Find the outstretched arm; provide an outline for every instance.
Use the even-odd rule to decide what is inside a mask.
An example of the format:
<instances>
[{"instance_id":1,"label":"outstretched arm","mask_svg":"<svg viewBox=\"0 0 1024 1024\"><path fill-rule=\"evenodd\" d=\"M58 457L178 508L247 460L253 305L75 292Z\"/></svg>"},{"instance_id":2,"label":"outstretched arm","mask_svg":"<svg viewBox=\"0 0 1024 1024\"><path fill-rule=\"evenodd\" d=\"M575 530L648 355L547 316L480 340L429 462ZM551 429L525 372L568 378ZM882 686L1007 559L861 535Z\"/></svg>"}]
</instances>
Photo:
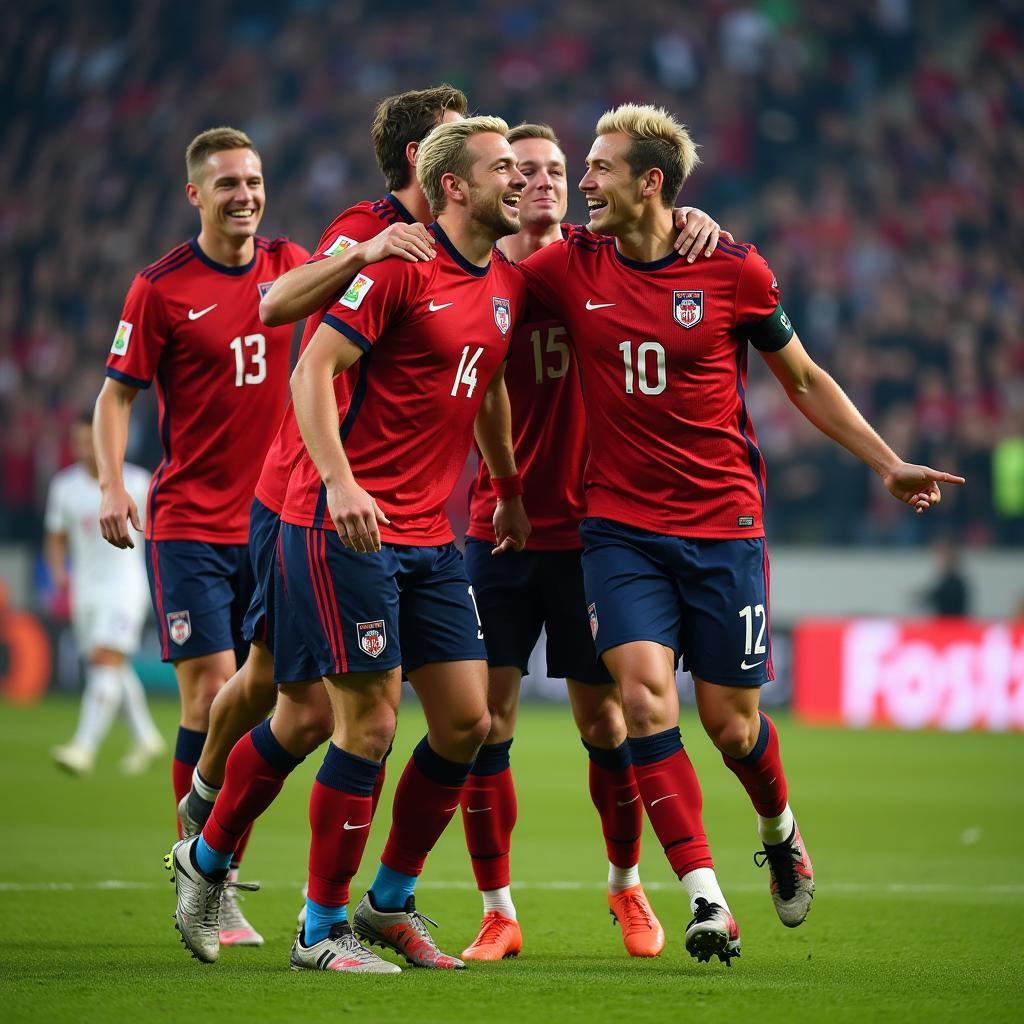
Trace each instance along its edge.
<instances>
[{"instance_id":1,"label":"outstretched arm","mask_svg":"<svg viewBox=\"0 0 1024 1024\"><path fill-rule=\"evenodd\" d=\"M105 381L96 402L93 423L93 437L98 469L99 486L101 490L100 529L103 538L117 548L134 548L134 542L128 528L129 522L136 531L142 530L137 505L124 487L123 470L132 404L139 389L109 377Z\"/></svg>"},{"instance_id":2,"label":"outstretched arm","mask_svg":"<svg viewBox=\"0 0 1024 1024\"><path fill-rule=\"evenodd\" d=\"M355 480L340 438L338 408L332 378L354 364L363 354L359 347L329 325L322 324L314 334L291 376L291 390L294 409L303 440L326 488L328 508L342 544L354 551L364 553L381 551L379 524L389 522L373 498Z\"/></svg>"},{"instance_id":3,"label":"outstretched arm","mask_svg":"<svg viewBox=\"0 0 1024 1024\"><path fill-rule=\"evenodd\" d=\"M259 312L262 323L272 327L295 322L314 313L335 295L344 290L353 277L368 265L390 256L397 256L411 262L431 260L434 256L433 238L422 224L398 223L390 226L372 239L357 244L335 255L295 267L278 278L260 304Z\"/></svg>"},{"instance_id":4,"label":"outstretched arm","mask_svg":"<svg viewBox=\"0 0 1024 1024\"><path fill-rule=\"evenodd\" d=\"M763 357L793 403L810 422L861 460L878 474L889 492L899 500L913 506L919 515L942 499L938 483L964 484L965 478L928 467L904 463L868 423L832 377L813 362L794 332L788 343L777 352L762 352Z\"/></svg>"},{"instance_id":5,"label":"outstretched arm","mask_svg":"<svg viewBox=\"0 0 1024 1024\"><path fill-rule=\"evenodd\" d=\"M490 382L475 420L475 437L491 476L498 498L494 519L497 546L492 550L492 554L499 554L511 549L522 551L531 529L522 501L522 489L516 466L511 435L511 415L509 399L504 379L504 362Z\"/></svg>"}]
</instances>

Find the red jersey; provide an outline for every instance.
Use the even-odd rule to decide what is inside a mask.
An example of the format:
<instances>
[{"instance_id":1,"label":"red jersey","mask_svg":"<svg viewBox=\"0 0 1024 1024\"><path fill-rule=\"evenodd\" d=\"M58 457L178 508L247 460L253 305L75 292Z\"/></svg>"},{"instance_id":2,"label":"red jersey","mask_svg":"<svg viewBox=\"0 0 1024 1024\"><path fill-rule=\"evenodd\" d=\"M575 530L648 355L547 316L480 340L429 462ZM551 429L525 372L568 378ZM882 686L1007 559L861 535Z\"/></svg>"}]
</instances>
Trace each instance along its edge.
<instances>
[{"instance_id":1,"label":"red jersey","mask_svg":"<svg viewBox=\"0 0 1024 1024\"><path fill-rule=\"evenodd\" d=\"M253 260L235 268L216 263L202 251L195 237L136 275L129 290L107 364L106 375L136 388L147 388L156 377L163 458L151 481L144 520L147 540L190 540L227 544L247 542L248 515L257 476L286 399L292 327L266 328L258 317L259 300L276 278L308 258L306 250L284 238L269 240L257 236Z\"/></svg>"},{"instance_id":2,"label":"red jersey","mask_svg":"<svg viewBox=\"0 0 1024 1024\"><path fill-rule=\"evenodd\" d=\"M314 253L307 262L314 263L374 237L392 224L401 222L414 223L413 217L398 199L390 194L374 202L364 201L340 213L326 229ZM292 405L289 401L277 433L267 453L255 490L256 496L262 504L274 512L280 514L292 469L304 447ZM321 323L323 315L336 302L337 295L324 305L318 313L307 318L300 345L300 355Z\"/></svg>"},{"instance_id":3,"label":"red jersey","mask_svg":"<svg viewBox=\"0 0 1024 1024\"><path fill-rule=\"evenodd\" d=\"M745 402L748 341L768 351L783 347L793 331L779 304L779 292L773 272L752 246L721 243L711 258L691 264L675 253L652 263L638 263L619 254L614 240L575 230L567 240L546 247L516 266L525 276L532 294L549 306L568 328L579 362L591 452L585 479L588 514L668 535L725 539L763 536L765 469Z\"/></svg>"},{"instance_id":4,"label":"red jersey","mask_svg":"<svg viewBox=\"0 0 1024 1024\"><path fill-rule=\"evenodd\" d=\"M524 311L525 287L513 267L497 252L485 268L467 262L436 223L429 228L437 240L437 255L433 261L413 263L392 257L364 269L322 319L363 350L365 355L339 377L341 436L356 481L374 497L392 524L379 527L383 541L406 545L438 545L454 540L444 507L460 475L473 440L474 421L488 385L507 354L511 332ZM320 476L305 447L291 474L281 520L301 526L334 529Z\"/></svg>"},{"instance_id":5,"label":"red jersey","mask_svg":"<svg viewBox=\"0 0 1024 1024\"><path fill-rule=\"evenodd\" d=\"M532 303L528 319L515 331L504 376L510 398L515 459L524 486L523 501L533 529L526 545L526 550L569 550L582 548L578 527L585 514L584 471L588 455L584 409L576 361L565 326L544 312L538 303ZM496 541L493 523L496 499L487 465L482 459L470 491L470 520L466 535L490 542Z\"/></svg>"}]
</instances>

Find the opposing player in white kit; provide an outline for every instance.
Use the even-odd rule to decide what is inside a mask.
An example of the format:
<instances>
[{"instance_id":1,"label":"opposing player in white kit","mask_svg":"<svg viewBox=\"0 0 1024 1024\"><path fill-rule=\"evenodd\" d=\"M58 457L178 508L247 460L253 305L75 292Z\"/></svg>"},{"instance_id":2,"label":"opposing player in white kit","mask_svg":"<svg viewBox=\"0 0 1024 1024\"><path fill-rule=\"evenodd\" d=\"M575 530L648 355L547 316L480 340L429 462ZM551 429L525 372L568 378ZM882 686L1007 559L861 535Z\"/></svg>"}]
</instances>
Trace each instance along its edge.
<instances>
[{"instance_id":1,"label":"opposing player in white kit","mask_svg":"<svg viewBox=\"0 0 1024 1024\"><path fill-rule=\"evenodd\" d=\"M72 427L71 438L76 463L58 472L50 483L46 508L44 553L54 584L62 590L67 582L69 553L72 621L79 652L86 659L86 682L77 730L70 743L53 748L52 755L57 765L77 775L92 770L97 752L119 709L123 710L134 744L121 763L123 773L138 774L167 749L149 713L143 687L129 659L138 649L149 604L148 586L142 546L114 551L100 534L98 517L101 498L91 432L91 413L83 414ZM138 508L143 510L150 477L146 470L127 463L124 468L125 486Z\"/></svg>"}]
</instances>

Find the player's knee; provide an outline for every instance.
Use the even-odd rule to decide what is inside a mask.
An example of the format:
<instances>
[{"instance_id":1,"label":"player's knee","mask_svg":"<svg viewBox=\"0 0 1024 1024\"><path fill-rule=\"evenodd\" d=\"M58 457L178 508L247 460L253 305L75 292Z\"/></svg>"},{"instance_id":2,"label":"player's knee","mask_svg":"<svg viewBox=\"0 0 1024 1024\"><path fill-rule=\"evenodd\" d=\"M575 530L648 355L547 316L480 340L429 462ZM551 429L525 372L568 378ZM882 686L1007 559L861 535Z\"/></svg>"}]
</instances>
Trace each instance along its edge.
<instances>
[{"instance_id":1,"label":"player's knee","mask_svg":"<svg viewBox=\"0 0 1024 1024\"><path fill-rule=\"evenodd\" d=\"M300 750L310 753L330 739L333 731L334 721L329 708L308 708L296 715L289 715L286 721L282 722L282 731L286 734L282 738L287 749L294 751Z\"/></svg>"},{"instance_id":2,"label":"player's knee","mask_svg":"<svg viewBox=\"0 0 1024 1024\"><path fill-rule=\"evenodd\" d=\"M625 722L632 735L648 735L671 727L677 723L672 720L668 703L657 691L655 686L646 684L642 679L638 678L622 685L622 709Z\"/></svg>"},{"instance_id":3,"label":"player's knee","mask_svg":"<svg viewBox=\"0 0 1024 1024\"><path fill-rule=\"evenodd\" d=\"M742 758L751 752L757 740L757 728L741 714L727 715L704 722L705 730L714 744L722 753L734 758Z\"/></svg>"},{"instance_id":4,"label":"player's knee","mask_svg":"<svg viewBox=\"0 0 1024 1024\"><path fill-rule=\"evenodd\" d=\"M626 739L626 727L621 709L617 706L602 708L594 714L577 720L577 724L582 739L588 744L606 749L612 749L620 745Z\"/></svg>"}]
</instances>

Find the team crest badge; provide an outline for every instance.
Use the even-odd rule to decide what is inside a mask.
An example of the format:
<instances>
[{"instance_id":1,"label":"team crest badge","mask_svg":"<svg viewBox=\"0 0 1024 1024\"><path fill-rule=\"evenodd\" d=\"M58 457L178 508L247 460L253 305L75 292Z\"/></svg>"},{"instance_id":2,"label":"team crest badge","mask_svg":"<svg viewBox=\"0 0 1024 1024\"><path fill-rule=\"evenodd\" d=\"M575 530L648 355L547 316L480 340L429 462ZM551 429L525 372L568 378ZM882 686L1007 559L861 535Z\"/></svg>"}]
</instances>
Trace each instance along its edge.
<instances>
[{"instance_id":1,"label":"team crest badge","mask_svg":"<svg viewBox=\"0 0 1024 1024\"><path fill-rule=\"evenodd\" d=\"M383 620L374 620L366 622L360 622L356 624L359 644L360 649L372 658L377 658L384 650L387 642L385 624Z\"/></svg>"},{"instance_id":2,"label":"team crest badge","mask_svg":"<svg viewBox=\"0 0 1024 1024\"><path fill-rule=\"evenodd\" d=\"M260 282L257 286L259 294L261 299L266 297L275 282L273 280L268 282Z\"/></svg>"},{"instance_id":3,"label":"team crest badge","mask_svg":"<svg viewBox=\"0 0 1024 1024\"><path fill-rule=\"evenodd\" d=\"M673 295L673 316L677 323L688 329L693 327L701 321L703 313L703 290L674 290Z\"/></svg>"},{"instance_id":4,"label":"team crest badge","mask_svg":"<svg viewBox=\"0 0 1024 1024\"><path fill-rule=\"evenodd\" d=\"M495 323L503 335L507 334L511 325L511 321L510 304L509 300L504 298L492 297Z\"/></svg>"},{"instance_id":5,"label":"team crest badge","mask_svg":"<svg viewBox=\"0 0 1024 1024\"><path fill-rule=\"evenodd\" d=\"M183 645L191 636L190 612L186 610L168 613L166 616L170 639L179 646Z\"/></svg>"},{"instance_id":6,"label":"team crest badge","mask_svg":"<svg viewBox=\"0 0 1024 1024\"><path fill-rule=\"evenodd\" d=\"M596 603L591 603L588 607L588 611L590 626L592 634L592 638L596 640L598 629L598 618L596 610Z\"/></svg>"}]
</instances>

